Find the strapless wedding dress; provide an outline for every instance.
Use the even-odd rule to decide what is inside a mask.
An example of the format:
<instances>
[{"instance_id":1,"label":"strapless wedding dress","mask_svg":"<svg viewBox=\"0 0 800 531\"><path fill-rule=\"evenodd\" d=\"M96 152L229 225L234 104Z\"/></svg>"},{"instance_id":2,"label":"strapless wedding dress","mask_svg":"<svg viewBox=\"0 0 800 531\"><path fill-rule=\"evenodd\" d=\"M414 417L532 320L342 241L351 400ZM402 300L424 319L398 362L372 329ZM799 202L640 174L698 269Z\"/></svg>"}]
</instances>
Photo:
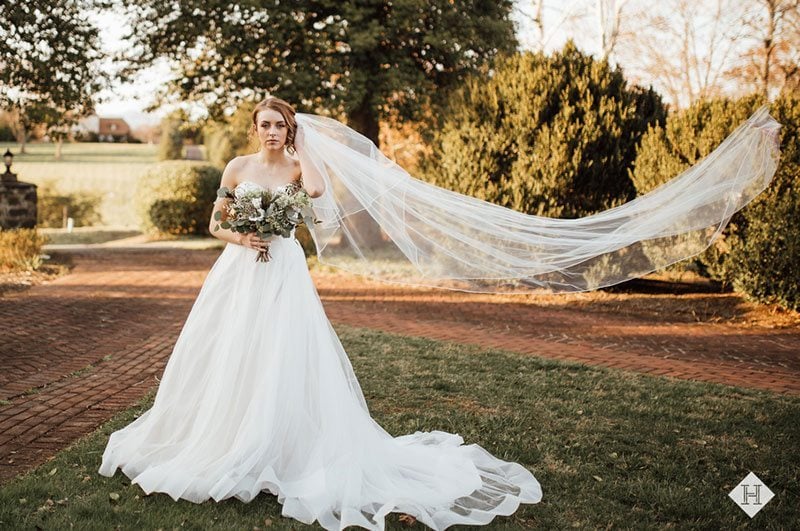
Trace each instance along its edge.
<instances>
[{"instance_id":1,"label":"strapless wedding dress","mask_svg":"<svg viewBox=\"0 0 800 531\"><path fill-rule=\"evenodd\" d=\"M308 524L318 521L325 529L342 529L351 525L383 530L388 512L408 513L435 530L458 524L484 525L498 515L510 515L523 503L538 503L542 497L540 485L528 468L498 459L476 444L465 445L461 436L436 430L393 437L373 420L346 354L326 315L310 275L302 247L293 236L289 238L274 237L270 244L270 262L255 262L256 250L228 243L209 272L168 360L152 407L127 426L111 434L98 473L111 477L118 468L147 493L158 492L197 503L234 497L247 503L264 490L276 495L282 506L282 514ZM258 185L244 181L237 189Z\"/></svg>"}]
</instances>

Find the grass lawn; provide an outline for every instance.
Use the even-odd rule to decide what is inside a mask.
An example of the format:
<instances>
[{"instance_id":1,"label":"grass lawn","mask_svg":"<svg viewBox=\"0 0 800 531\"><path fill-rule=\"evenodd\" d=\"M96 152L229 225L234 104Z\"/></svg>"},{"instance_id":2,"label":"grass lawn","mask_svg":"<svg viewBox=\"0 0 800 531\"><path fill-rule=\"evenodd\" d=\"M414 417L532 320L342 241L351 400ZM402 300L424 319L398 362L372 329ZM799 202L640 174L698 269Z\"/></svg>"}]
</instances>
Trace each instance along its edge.
<instances>
[{"instance_id":1,"label":"grass lawn","mask_svg":"<svg viewBox=\"0 0 800 531\"><path fill-rule=\"evenodd\" d=\"M523 506L511 517L497 517L491 529L621 528L634 529L674 528L740 529L755 527L767 529L790 528L799 521L800 470L797 464L800 441L800 398L557 362L495 350L489 350L336 325L336 329L346 347L376 420L394 435L437 429L461 434L467 444L476 443L501 458L521 463L532 470L543 486L543 502ZM138 405L124 412L35 471L0 487L0 529L53 529L208 529L305 528L297 522L280 516L281 507L273 495L263 494L247 505L234 499L197 505L158 494L147 496L118 471L112 479L96 474L108 435L131 421L151 404L152 394ZM752 520L728 498L728 492L751 470L775 492L775 498ZM387 520L389 529L408 528L392 513Z\"/></svg>"},{"instance_id":2,"label":"grass lawn","mask_svg":"<svg viewBox=\"0 0 800 531\"><path fill-rule=\"evenodd\" d=\"M12 169L18 176L19 180L40 185L49 183L57 190L65 193L76 192L98 192L102 197L100 212L103 224L133 227L139 224L131 201L137 180L149 168L157 162L157 146L144 144L104 143L67 143L62 147L62 160L54 160L55 146L50 143L38 143L26 144L26 154L19 154L19 146L15 143L0 143L0 151L10 148L15 155Z\"/></svg>"},{"instance_id":3,"label":"grass lawn","mask_svg":"<svg viewBox=\"0 0 800 531\"><path fill-rule=\"evenodd\" d=\"M108 226L104 227L75 227L72 232L67 232L66 229L54 228L39 228L39 232L48 238L48 244L64 245L75 244L94 244L103 243L141 235L141 231L137 229L127 229L124 227L113 227Z\"/></svg>"}]
</instances>

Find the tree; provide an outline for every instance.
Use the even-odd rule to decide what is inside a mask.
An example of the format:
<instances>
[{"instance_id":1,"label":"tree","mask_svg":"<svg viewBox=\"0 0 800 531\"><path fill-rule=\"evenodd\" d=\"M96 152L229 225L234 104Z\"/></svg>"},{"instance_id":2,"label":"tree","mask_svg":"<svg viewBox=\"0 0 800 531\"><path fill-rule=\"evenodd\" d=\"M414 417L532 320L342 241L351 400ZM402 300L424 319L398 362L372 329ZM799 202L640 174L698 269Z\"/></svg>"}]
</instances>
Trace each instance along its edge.
<instances>
[{"instance_id":1,"label":"tree","mask_svg":"<svg viewBox=\"0 0 800 531\"><path fill-rule=\"evenodd\" d=\"M684 108L701 99L716 96L724 92L723 82L725 73L736 56L738 42L742 39L743 31L740 21L744 11L744 3L734 0L715 0L707 2L694 2L690 0L666 0L658 3L637 3L637 11L629 13L627 20L636 20L636 28L627 28L625 41L618 43L616 50L621 62L625 67L631 81L652 83L668 100L674 107Z\"/></svg>"},{"instance_id":2,"label":"tree","mask_svg":"<svg viewBox=\"0 0 800 531\"><path fill-rule=\"evenodd\" d=\"M86 10L101 6L103 0L33 0L28 2L12 3L2 0L0 12L0 106L6 109L13 118L15 131L23 153L29 131L36 122L35 116L45 107L49 127L62 130L80 116L90 111L94 105L93 97L105 84L108 78L99 65L103 56L99 44L98 29L86 20ZM56 110L61 116L53 116Z\"/></svg>"},{"instance_id":3,"label":"tree","mask_svg":"<svg viewBox=\"0 0 800 531\"><path fill-rule=\"evenodd\" d=\"M744 91L759 91L766 99L778 93L784 86L796 88L800 85L800 0L752 0L744 19L747 47L740 61L725 74L737 82Z\"/></svg>"},{"instance_id":4,"label":"tree","mask_svg":"<svg viewBox=\"0 0 800 531\"><path fill-rule=\"evenodd\" d=\"M581 10L583 6L583 0L572 0L564 6L562 2L545 2L545 0L531 0L527 2L518 2L516 8L516 14L522 18L523 22L533 24L533 35L524 41L525 49L544 52L548 43L563 26L574 24L576 20L584 16ZM556 21L551 24L545 23L545 8L556 12L558 16ZM530 11L529 11L526 4L530 4Z\"/></svg>"},{"instance_id":5,"label":"tree","mask_svg":"<svg viewBox=\"0 0 800 531\"><path fill-rule=\"evenodd\" d=\"M444 111L444 126L436 130L432 155L423 159L422 168L427 180L437 185L525 213L555 217L578 217L616 206L634 197L635 190L628 174L641 138L649 125L663 122L667 117L660 98L651 90L628 85L621 71L580 52L571 40L554 55L528 52L501 57L495 64L491 78L476 75L470 78Z\"/></svg>"},{"instance_id":6,"label":"tree","mask_svg":"<svg viewBox=\"0 0 800 531\"><path fill-rule=\"evenodd\" d=\"M800 291L796 273L800 262L800 195L797 184L800 173L800 146L796 141L800 127L800 95L785 90L770 106L770 114L782 125L777 137L771 138L766 132L759 132L759 140L780 142L781 154L775 175L767 188L762 191L744 208L734 213L721 234L708 249L697 256L675 264L679 268L693 264L700 265L700 272L757 300L765 302L778 302L787 308L800 309ZM738 99L722 98L701 101L684 110L671 114L665 126L652 127L644 137L636 161L633 176L638 191L643 194L671 179L694 165L707 156L760 106L765 103L763 95L754 93ZM681 234L675 237L676 245L682 242ZM752 164L761 164L766 161L756 160Z\"/></svg>"},{"instance_id":7,"label":"tree","mask_svg":"<svg viewBox=\"0 0 800 531\"><path fill-rule=\"evenodd\" d=\"M180 110L165 117L161 122L161 131L158 156L160 161L183 159L183 134L181 130L181 126L183 122L181 118L185 116Z\"/></svg>"},{"instance_id":8,"label":"tree","mask_svg":"<svg viewBox=\"0 0 800 531\"><path fill-rule=\"evenodd\" d=\"M55 142L55 152L54 157L57 161L61 159L63 142L70 135L70 127L78 121L75 111L44 104L40 101L28 108L27 114L33 124L44 124L46 133L50 140Z\"/></svg>"},{"instance_id":9,"label":"tree","mask_svg":"<svg viewBox=\"0 0 800 531\"><path fill-rule=\"evenodd\" d=\"M159 96L158 101L166 101L171 97L204 103L215 120L244 99L258 99L270 93L296 103L299 110L345 114L352 126L378 144L378 121L395 109L406 119L419 119L426 104L437 99L437 90L453 86L500 51L513 50L516 44L509 0L301 0L294 2L255 3L250 1L194 0L175 2L148 0L133 3L117 0L131 18L133 31L125 37L131 44L122 59L130 63L122 73L127 77L165 56L174 62L178 74Z\"/></svg>"},{"instance_id":10,"label":"tree","mask_svg":"<svg viewBox=\"0 0 800 531\"><path fill-rule=\"evenodd\" d=\"M601 58L608 60L614 51L619 39L621 22L624 8L629 0L595 0L595 4L597 16L596 20L597 24L599 39L599 47L601 51Z\"/></svg>"}]
</instances>

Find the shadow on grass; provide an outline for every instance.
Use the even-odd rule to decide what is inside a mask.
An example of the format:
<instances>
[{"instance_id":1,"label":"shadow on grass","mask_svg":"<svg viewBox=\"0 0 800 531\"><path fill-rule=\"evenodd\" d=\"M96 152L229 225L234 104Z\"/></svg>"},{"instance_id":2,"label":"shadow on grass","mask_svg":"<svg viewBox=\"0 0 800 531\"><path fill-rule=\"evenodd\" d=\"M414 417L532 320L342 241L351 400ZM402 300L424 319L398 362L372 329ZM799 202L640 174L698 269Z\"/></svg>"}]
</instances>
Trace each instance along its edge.
<instances>
[{"instance_id":1,"label":"shadow on grass","mask_svg":"<svg viewBox=\"0 0 800 531\"><path fill-rule=\"evenodd\" d=\"M721 283L705 279L690 282L674 280L663 280L643 278L636 278L615 285L602 288L598 291L613 293L665 294L673 294L677 295L701 293L731 293L732 289L724 289Z\"/></svg>"}]
</instances>

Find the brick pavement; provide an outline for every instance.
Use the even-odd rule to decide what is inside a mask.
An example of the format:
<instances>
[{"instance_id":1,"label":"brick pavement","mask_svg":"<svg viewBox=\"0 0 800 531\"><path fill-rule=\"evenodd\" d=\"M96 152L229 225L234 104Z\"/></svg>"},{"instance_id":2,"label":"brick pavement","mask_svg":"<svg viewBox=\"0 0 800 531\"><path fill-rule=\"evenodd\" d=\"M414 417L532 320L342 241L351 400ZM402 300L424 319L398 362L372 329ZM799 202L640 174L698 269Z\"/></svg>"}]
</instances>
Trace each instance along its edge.
<instances>
[{"instance_id":1,"label":"brick pavement","mask_svg":"<svg viewBox=\"0 0 800 531\"><path fill-rule=\"evenodd\" d=\"M50 283L0 298L0 364L0 482L36 465L146 394L155 386L201 284L219 251L133 250L114 250L73 252L74 272ZM800 395L800 329L777 330L749 329L726 324L676 323L647 317L585 311L567 304L555 307L538 304L533 296L512 297L404 287L373 282L348 275L313 272L327 314L333 322L509 350L546 357L682 378L730 384Z\"/></svg>"},{"instance_id":2,"label":"brick pavement","mask_svg":"<svg viewBox=\"0 0 800 531\"><path fill-rule=\"evenodd\" d=\"M0 482L35 465L133 403L155 386L206 273L219 251L115 251L111 253L90 252L74 254L75 268L72 273L47 284L0 298L0 364L0 401L0 446Z\"/></svg>"}]
</instances>

